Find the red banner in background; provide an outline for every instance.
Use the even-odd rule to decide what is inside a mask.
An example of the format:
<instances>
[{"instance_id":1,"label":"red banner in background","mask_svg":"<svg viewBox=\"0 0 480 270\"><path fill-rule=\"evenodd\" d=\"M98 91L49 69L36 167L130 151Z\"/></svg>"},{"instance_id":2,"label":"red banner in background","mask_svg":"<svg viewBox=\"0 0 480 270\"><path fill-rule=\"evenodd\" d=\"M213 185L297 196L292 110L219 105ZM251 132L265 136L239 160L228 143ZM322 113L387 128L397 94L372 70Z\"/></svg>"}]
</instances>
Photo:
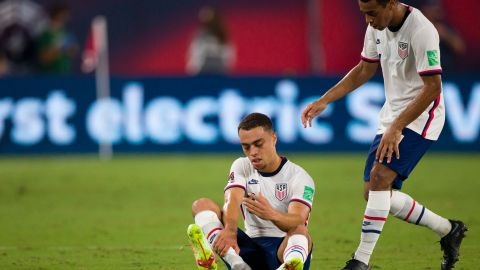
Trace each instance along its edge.
<instances>
[{"instance_id":1,"label":"red banner in background","mask_svg":"<svg viewBox=\"0 0 480 270\"><path fill-rule=\"evenodd\" d=\"M186 57L189 44L198 26L198 10L207 3L216 6L221 10L236 51L236 59L232 74L271 75L297 74L302 75L311 73L311 69L308 33L309 8L316 6L318 17L316 28L320 33L314 49L320 51L322 65L324 73L330 75L343 74L358 62L366 25L355 1L313 0L273 0L255 1L251 0L237 1L204 0L166 1L145 1L105 0L103 1L71 1L70 5L72 10L71 30L76 34L80 44L84 44L92 17L99 15L105 15L109 23L110 58L112 74L141 76L148 75L184 75L186 71ZM480 0L442 0L443 6L446 11L446 18L450 26L458 31L466 43L466 53L455 61L462 64L452 72L476 71L480 60L480 36L478 32L480 21L476 19L476 11L480 10ZM39 0L35 1L46 6L52 0ZM320 1L315 5L310 5L311 1ZM421 1L409 1L416 5Z\"/></svg>"}]
</instances>

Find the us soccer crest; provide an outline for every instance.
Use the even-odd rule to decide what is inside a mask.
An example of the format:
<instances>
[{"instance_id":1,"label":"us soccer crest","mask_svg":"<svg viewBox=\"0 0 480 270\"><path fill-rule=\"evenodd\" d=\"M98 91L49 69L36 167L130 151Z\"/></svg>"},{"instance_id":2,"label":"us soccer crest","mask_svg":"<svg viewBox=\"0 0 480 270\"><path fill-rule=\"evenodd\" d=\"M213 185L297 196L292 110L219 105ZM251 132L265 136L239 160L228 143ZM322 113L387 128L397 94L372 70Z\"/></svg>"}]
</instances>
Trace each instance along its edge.
<instances>
[{"instance_id":1,"label":"us soccer crest","mask_svg":"<svg viewBox=\"0 0 480 270\"><path fill-rule=\"evenodd\" d=\"M402 42L398 42L398 55L403 59L407 58L408 56L408 43Z\"/></svg>"},{"instance_id":2,"label":"us soccer crest","mask_svg":"<svg viewBox=\"0 0 480 270\"><path fill-rule=\"evenodd\" d=\"M275 197L279 200L281 201L286 198L287 194L287 183L279 183L281 184L276 184L275 189Z\"/></svg>"}]
</instances>

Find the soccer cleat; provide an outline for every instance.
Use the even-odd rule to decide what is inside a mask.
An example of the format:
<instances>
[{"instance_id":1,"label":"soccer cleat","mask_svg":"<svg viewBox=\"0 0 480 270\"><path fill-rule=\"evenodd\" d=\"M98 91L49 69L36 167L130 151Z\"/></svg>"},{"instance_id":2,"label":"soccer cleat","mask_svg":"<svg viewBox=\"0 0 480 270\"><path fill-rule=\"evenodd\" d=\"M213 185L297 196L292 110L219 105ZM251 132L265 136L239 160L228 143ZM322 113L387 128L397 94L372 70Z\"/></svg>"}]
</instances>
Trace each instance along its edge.
<instances>
[{"instance_id":1,"label":"soccer cleat","mask_svg":"<svg viewBox=\"0 0 480 270\"><path fill-rule=\"evenodd\" d=\"M369 266L362 262L353 258L352 259L346 262L346 266L341 270L369 270L370 268Z\"/></svg>"},{"instance_id":2,"label":"soccer cleat","mask_svg":"<svg viewBox=\"0 0 480 270\"><path fill-rule=\"evenodd\" d=\"M303 270L303 263L300 258L291 258L283 263L277 270Z\"/></svg>"},{"instance_id":3,"label":"soccer cleat","mask_svg":"<svg viewBox=\"0 0 480 270\"><path fill-rule=\"evenodd\" d=\"M215 259L215 255L207 240L204 235L202 229L196 224L192 224L188 226L187 233L193 250L197 265L197 269L202 270L208 269L211 270L217 270L217 264Z\"/></svg>"},{"instance_id":4,"label":"soccer cleat","mask_svg":"<svg viewBox=\"0 0 480 270\"><path fill-rule=\"evenodd\" d=\"M452 226L452 228L450 232L440 240L441 249L444 253L441 265L441 270L449 270L453 268L455 264L458 260L461 242L465 236L465 232L469 230L466 225L461 221L449 220Z\"/></svg>"}]
</instances>

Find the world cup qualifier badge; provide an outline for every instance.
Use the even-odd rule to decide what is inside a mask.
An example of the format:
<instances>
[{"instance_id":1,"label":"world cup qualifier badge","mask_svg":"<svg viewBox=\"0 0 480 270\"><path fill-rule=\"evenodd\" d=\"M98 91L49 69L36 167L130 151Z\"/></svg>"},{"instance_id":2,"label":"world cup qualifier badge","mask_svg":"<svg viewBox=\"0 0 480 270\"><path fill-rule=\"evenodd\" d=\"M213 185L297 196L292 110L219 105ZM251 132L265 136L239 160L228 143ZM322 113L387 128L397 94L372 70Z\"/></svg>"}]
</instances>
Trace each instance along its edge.
<instances>
[{"instance_id":1,"label":"world cup qualifier badge","mask_svg":"<svg viewBox=\"0 0 480 270\"><path fill-rule=\"evenodd\" d=\"M408 43L404 42L398 42L398 54L400 57L400 58L404 59L408 57Z\"/></svg>"},{"instance_id":2,"label":"world cup qualifier badge","mask_svg":"<svg viewBox=\"0 0 480 270\"><path fill-rule=\"evenodd\" d=\"M234 172L231 172L229 175L228 179L228 183L233 183L235 179L234 174Z\"/></svg>"},{"instance_id":3,"label":"world cup qualifier badge","mask_svg":"<svg viewBox=\"0 0 480 270\"><path fill-rule=\"evenodd\" d=\"M276 184L275 189L275 197L279 200L281 201L286 198L287 194L287 183L278 183L280 184Z\"/></svg>"}]
</instances>

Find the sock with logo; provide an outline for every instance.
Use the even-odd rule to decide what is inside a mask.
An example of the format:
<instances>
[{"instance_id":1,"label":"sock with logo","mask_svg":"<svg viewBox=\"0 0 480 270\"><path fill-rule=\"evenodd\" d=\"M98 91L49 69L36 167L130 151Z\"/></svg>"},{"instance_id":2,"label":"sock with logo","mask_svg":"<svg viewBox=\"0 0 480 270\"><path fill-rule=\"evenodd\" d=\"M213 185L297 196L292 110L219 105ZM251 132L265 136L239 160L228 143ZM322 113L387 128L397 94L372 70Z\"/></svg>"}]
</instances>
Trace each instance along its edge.
<instances>
[{"instance_id":1,"label":"sock with logo","mask_svg":"<svg viewBox=\"0 0 480 270\"><path fill-rule=\"evenodd\" d=\"M216 237L221 230L223 230L223 225L214 211L206 210L200 212L195 215L195 223L201 227L207 239L212 247ZM233 248L229 248L227 252L223 258L230 266L235 266L233 265L244 263L243 259L237 254Z\"/></svg>"},{"instance_id":2,"label":"sock with logo","mask_svg":"<svg viewBox=\"0 0 480 270\"><path fill-rule=\"evenodd\" d=\"M388 216L390 207L390 191L370 191L366 209L365 212L362 226L361 241L354 255L355 259L363 262L368 265L372 253L382 231L385 222Z\"/></svg>"},{"instance_id":3,"label":"sock with logo","mask_svg":"<svg viewBox=\"0 0 480 270\"><path fill-rule=\"evenodd\" d=\"M391 206L390 213L396 217L403 220L413 224L420 225L424 226L429 228L435 232L441 237L443 237L449 233L451 229L451 223L446 219L434 213L416 201L411 197L409 195L399 191L392 191L391 200Z\"/></svg>"},{"instance_id":4,"label":"sock with logo","mask_svg":"<svg viewBox=\"0 0 480 270\"><path fill-rule=\"evenodd\" d=\"M283 256L284 261L286 261L293 258L299 258L304 262L306 261L308 254L308 240L306 236L304 235L298 234L294 234L289 237L287 243Z\"/></svg>"}]
</instances>

